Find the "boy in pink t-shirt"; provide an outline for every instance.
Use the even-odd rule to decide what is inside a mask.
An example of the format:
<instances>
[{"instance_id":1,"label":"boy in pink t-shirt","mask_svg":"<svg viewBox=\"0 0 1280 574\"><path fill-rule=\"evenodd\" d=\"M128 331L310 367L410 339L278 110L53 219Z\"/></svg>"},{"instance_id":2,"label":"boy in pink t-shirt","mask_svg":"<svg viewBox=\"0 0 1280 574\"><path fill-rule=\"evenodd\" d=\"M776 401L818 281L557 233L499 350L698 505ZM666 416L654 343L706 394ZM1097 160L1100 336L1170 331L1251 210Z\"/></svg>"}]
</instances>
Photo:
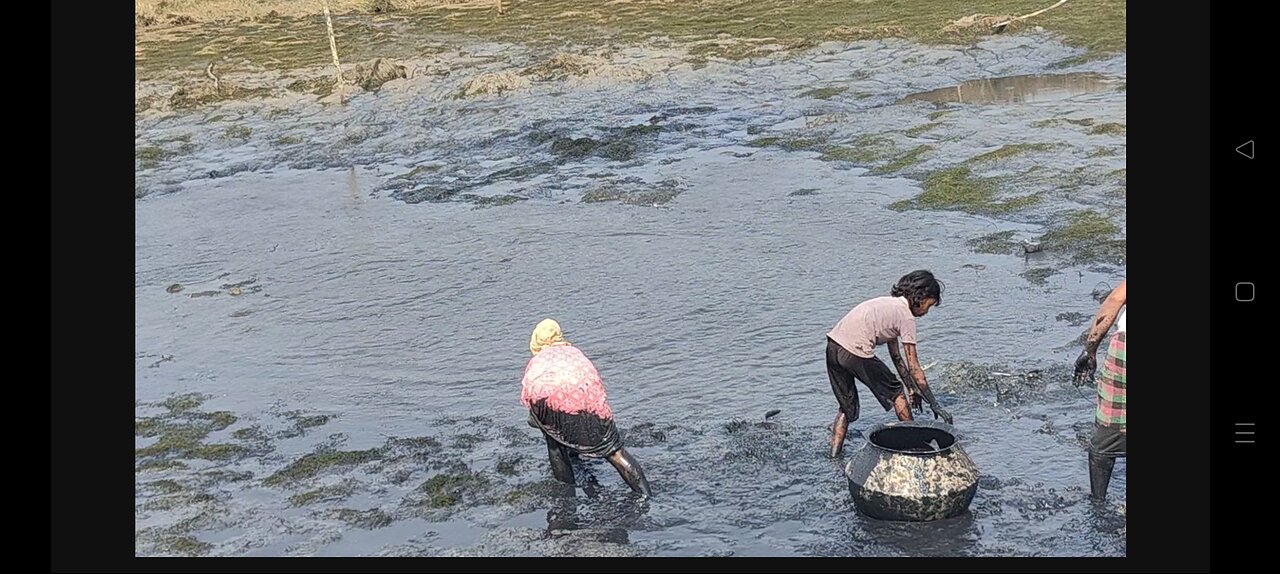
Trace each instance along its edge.
<instances>
[{"instance_id":1,"label":"boy in pink t-shirt","mask_svg":"<svg viewBox=\"0 0 1280 574\"><path fill-rule=\"evenodd\" d=\"M912 420L911 406L921 409L921 397L912 395L903 384L874 353L875 346L886 345L901 379L913 378L937 417L942 417L949 425L952 421L951 415L939 407L928 386L916 352L917 334L915 321L941 302L942 285L928 270L918 270L903 276L891 290L890 296L873 298L857 305L840 320L828 334L826 360L830 384L839 404L839 410L832 430L831 457L837 457L841 452L848 426L859 417L859 400L854 381L859 380L870 390L886 411L894 409L900 421ZM900 339L905 353L905 361L897 345Z\"/></svg>"}]
</instances>

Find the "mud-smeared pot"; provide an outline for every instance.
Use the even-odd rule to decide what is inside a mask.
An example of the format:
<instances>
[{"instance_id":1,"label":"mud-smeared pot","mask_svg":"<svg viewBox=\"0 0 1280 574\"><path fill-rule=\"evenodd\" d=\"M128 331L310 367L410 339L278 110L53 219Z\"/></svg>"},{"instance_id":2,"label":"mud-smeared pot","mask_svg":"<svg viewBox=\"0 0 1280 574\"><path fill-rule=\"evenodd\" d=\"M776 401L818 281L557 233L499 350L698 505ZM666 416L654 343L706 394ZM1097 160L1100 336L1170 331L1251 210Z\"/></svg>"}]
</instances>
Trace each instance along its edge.
<instances>
[{"instance_id":1,"label":"mud-smeared pot","mask_svg":"<svg viewBox=\"0 0 1280 574\"><path fill-rule=\"evenodd\" d=\"M953 427L937 421L907 421L878 425L869 431L862 446L854 452L845 469L851 494L859 511L875 519L902 521L929 521L953 517L966 512L975 494L979 473L974 463L964 451Z\"/></svg>"}]
</instances>

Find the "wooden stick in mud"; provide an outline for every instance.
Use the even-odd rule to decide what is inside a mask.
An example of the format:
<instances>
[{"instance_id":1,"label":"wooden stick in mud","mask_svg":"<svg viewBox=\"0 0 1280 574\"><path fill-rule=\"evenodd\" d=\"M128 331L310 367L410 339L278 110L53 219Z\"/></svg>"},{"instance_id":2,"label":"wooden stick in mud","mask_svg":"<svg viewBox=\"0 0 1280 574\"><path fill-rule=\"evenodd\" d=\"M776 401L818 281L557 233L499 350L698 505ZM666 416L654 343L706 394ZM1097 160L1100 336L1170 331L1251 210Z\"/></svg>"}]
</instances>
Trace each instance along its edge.
<instances>
[{"instance_id":1,"label":"wooden stick in mud","mask_svg":"<svg viewBox=\"0 0 1280 574\"><path fill-rule=\"evenodd\" d=\"M502 0L493 0L496 7L496 11L498 15L504 15L505 13L503 6Z\"/></svg>"},{"instance_id":2,"label":"wooden stick in mud","mask_svg":"<svg viewBox=\"0 0 1280 574\"><path fill-rule=\"evenodd\" d=\"M996 24L993 28L998 33L1003 32L1006 26L1014 22L1023 20L1044 13L1065 3L1068 0L1059 0L1056 4L1040 10L1021 16L1009 20L1001 23Z\"/></svg>"},{"instance_id":3,"label":"wooden stick in mud","mask_svg":"<svg viewBox=\"0 0 1280 574\"><path fill-rule=\"evenodd\" d=\"M327 27L329 44L337 74L336 82L339 93L339 101L345 103L345 92L342 77L342 72L338 55L335 37L328 0L324 0L323 5L323 10Z\"/></svg>"}]
</instances>

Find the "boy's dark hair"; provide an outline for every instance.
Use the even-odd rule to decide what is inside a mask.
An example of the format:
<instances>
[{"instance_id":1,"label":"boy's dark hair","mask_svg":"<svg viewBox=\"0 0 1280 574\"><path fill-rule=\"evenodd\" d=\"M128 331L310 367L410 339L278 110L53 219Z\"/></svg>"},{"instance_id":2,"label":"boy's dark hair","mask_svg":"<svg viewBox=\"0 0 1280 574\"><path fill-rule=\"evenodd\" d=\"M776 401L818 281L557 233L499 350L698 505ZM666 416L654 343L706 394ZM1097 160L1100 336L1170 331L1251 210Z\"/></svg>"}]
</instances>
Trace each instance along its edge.
<instances>
[{"instance_id":1,"label":"boy's dark hair","mask_svg":"<svg viewBox=\"0 0 1280 574\"><path fill-rule=\"evenodd\" d=\"M917 270L903 276L891 290L891 296L897 297L901 296L906 298L914 306L920 306L925 299L932 298L936 299L935 306L940 306L942 299L943 284L928 270Z\"/></svg>"}]
</instances>

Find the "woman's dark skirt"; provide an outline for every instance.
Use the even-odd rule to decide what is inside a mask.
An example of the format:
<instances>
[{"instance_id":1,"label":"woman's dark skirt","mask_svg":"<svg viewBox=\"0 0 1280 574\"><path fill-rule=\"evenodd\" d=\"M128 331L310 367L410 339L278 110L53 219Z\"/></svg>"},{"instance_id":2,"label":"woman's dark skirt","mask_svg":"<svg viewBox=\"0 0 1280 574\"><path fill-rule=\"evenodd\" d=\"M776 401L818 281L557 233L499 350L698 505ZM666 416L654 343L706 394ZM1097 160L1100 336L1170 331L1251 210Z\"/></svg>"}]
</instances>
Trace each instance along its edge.
<instances>
[{"instance_id":1,"label":"woman's dark skirt","mask_svg":"<svg viewBox=\"0 0 1280 574\"><path fill-rule=\"evenodd\" d=\"M612 418L602 418L589 412L569 413L558 411L547 406L545 399L530 404L529 425L541 430L549 437L579 455L596 458L607 457L624 447L622 438Z\"/></svg>"}]
</instances>

